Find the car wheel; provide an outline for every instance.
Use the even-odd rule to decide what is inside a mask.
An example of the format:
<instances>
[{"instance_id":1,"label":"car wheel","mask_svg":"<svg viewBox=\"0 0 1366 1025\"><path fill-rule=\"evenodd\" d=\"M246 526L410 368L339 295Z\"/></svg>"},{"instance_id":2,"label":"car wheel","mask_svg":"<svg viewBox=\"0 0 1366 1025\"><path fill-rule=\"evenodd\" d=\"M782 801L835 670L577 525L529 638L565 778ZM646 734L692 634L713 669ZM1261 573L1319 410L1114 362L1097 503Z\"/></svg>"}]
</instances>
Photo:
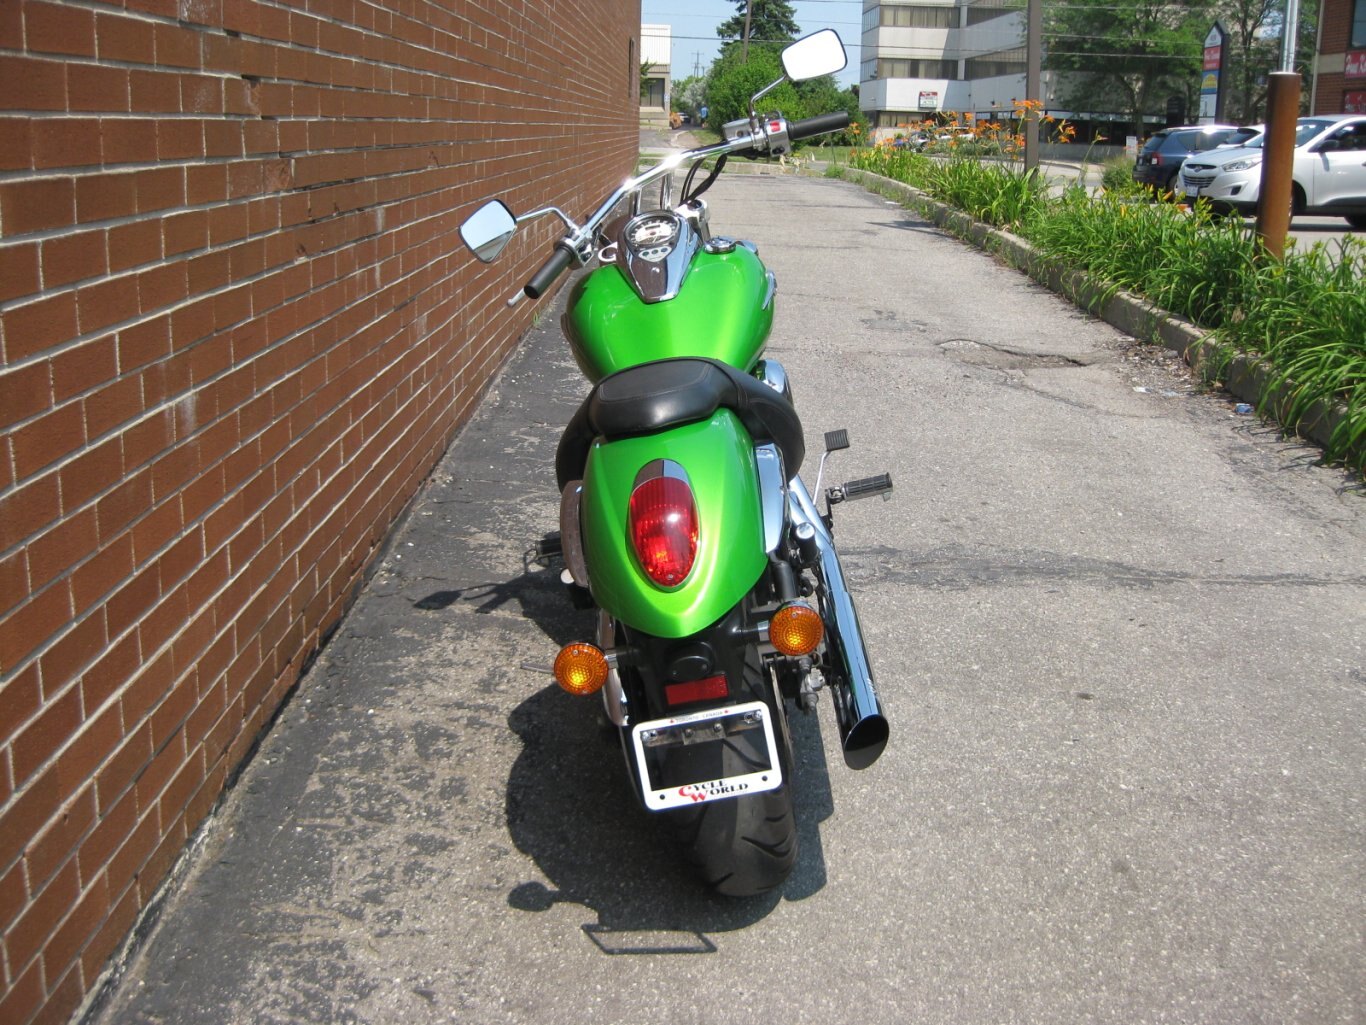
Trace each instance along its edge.
<instances>
[{"instance_id":1,"label":"car wheel","mask_svg":"<svg viewBox=\"0 0 1366 1025\"><path fill-rule=\"evenodd\" d=\"M1366 214L1349 214L1344 216L1350 227L1360 230L1366 230Z\"/></svg>"},{"instance_id":2,"label":"car wheel","mask_svg":"<svg viewBox=\"0 0 1366 1025\"><path fill-rule=\"evenodd\" d=\"M1292 182L1291 199L1287 224L1289 225L1293 220L1295 216L1303 214L1306 206L1306 199L1303 191L1298 184Z\"/></svg>"}]
</instances>

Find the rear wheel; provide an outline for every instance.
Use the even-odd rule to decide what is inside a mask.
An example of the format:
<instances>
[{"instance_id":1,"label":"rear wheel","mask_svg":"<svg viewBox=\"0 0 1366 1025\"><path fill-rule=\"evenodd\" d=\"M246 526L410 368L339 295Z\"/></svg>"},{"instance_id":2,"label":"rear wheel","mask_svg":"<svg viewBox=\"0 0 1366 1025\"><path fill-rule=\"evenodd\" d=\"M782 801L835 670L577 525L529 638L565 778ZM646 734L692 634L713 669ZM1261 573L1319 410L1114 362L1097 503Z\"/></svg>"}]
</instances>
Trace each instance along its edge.
<instances>
[{"instance_id":1,"label":"rear wheel","mask_svg":"<svg viewBox=\"0 0 1366 1025\"><path fill-rule=\"evenodd\" d=\"M746 665L746 675L755 693L768 693L770 709L775 710L778 754L784 783L776 789L752 795L704 803L665 813L676 840L708 886L723 895L741 897L765 893L783 884L795 863L798 844L791 785L791 756L781 701L763 679L761 669ZM723 743L695 745L672 750L662 769L666 780L684 781L719 778L755 771L761 767L744 747L729 740Z\"/></svg>"},{"instance_id":2,"label":"rear wheel","mask_svg":"<svg viewBox=\"0 0 1366 1025\"><path fill-rule=\"evenodd\" d=\"M1361 230L1366 230L1366 214L1349 214L1344 217L1351 228Z\"/></svg>"}]
</instances>

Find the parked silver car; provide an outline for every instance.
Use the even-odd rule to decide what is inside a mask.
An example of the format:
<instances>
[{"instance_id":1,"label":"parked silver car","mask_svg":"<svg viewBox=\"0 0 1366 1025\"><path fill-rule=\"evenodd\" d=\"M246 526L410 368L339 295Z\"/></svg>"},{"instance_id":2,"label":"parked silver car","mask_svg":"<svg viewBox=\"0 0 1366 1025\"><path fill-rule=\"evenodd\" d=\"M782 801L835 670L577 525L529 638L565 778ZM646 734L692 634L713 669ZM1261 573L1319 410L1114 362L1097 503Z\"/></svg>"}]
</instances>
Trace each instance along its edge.
<instances>
[{"instance_id":1,"label":"parked silver car","mask_svg":"<svg viewBox=\"0 0 1366 1025\"><path fill-rule=\"evenodd\" d=\"M1343 216L1353 228L1366 229L1366 115L1319 115L1298 119L1292 168L1292 214ZM1255 213L1261 181L1264 135L1243 148L1211 151L1193 156L1184 163L1180 177L1181 192L1190 200L1204 199L1218 209Z\"/></svg>"}]
</instances>

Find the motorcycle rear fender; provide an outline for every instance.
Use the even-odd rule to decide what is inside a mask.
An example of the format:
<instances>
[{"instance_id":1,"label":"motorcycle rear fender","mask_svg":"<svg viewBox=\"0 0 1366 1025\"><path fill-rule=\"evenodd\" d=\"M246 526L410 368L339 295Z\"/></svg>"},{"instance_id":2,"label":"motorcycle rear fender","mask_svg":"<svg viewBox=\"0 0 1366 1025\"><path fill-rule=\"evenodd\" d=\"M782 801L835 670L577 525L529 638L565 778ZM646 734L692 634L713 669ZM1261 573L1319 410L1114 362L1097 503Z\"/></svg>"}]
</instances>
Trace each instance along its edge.
<instances>
[{"instance_id":1,"label":"motorcycle rear fender","mask_svg":"<svg viewBox=\"0 0 1366 1025\"><path fill-rule=\"evenodd\" d=\"M583 479L580 520L591 589L595 602L611 616L637 630L665 639L692 636L722 618L753 588L768 564L754 443L731 411L719 408L710 419L653 434L610 441L597 440L590 449ZM664 458L683 466L691 484L698 517L697 553L691 573L677 588L666 590L654 584L642 571L629 538L628 507L638 472L648 464Z\"/></svg>"}]
</instances>

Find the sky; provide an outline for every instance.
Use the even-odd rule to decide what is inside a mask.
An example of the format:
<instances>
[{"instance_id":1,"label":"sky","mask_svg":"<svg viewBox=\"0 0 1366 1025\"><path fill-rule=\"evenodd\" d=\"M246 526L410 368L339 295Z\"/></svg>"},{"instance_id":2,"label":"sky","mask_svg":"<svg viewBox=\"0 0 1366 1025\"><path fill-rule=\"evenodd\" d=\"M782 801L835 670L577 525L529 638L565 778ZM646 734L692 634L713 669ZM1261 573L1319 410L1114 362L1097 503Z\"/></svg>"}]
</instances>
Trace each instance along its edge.
<instances>
[{"instance_id":1,"label":"sky","mask_svg":"<svg viewBox=\"0 0 1366 1025\"><path fill-rule=\"evenodd\" d=\"M695 67L704 72L719 54L719 42L715 28L737 12L735 0L641 0L641 19L643 24L668 24L672 26L672 77L677 80L693 75ZM803 36L825 27L836 29L844 43L849 60L845 70L836 76L842 86L857 83L860 58L862 0L789 0Z\"/></svg>"}]
</instances>

